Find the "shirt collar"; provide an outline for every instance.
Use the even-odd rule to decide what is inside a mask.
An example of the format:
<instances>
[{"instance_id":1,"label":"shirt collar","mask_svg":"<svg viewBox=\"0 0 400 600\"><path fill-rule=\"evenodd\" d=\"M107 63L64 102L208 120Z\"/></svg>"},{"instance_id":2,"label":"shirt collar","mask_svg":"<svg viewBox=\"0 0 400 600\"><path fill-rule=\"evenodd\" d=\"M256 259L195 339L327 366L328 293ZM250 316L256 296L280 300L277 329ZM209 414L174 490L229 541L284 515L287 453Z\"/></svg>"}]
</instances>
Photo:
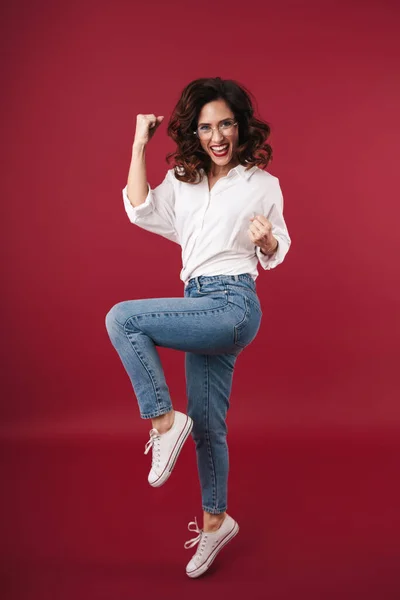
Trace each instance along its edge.
<instances>
[{"instance_id":1,"label":"shirt collar","mask_svg":"<svg viewBox=\"0 0 400 600\"><path fill-rule=\"evenodd\" d=\"M246 167L240 164L237 165L237 166L233 168L230 172L235 171L244 179L246 180L250 177L257 167L255 165L249 169L246 170Z\"/></svg>"},{"instance_id":2,"label":"shirt collar","mask_svg":"<svg viewBox=\"0 0 400 600\"><path fill-rule=\"evenodd\" d=\"M235 173L236 173L245 180L248 180L257 168L257 166L255 165L249 169L246 170L246 167L240 164L238 164L238 165L230 170L226 176L227 177L231 177L235 175ZM202 169L200 170L204 172L204 168L200 168Z\"/></svg>"}]
</instances>

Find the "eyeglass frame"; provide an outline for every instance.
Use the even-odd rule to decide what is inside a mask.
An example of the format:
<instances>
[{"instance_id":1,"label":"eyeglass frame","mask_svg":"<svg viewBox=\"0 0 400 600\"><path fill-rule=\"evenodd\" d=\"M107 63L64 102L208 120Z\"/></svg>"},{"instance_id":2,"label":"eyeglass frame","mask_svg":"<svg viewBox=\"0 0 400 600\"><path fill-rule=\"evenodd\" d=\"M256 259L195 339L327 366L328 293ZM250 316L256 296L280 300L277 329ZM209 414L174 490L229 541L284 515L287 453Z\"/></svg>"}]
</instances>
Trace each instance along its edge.
<instances>
[{"instance_id":1,"label":"eyeglass frame","mask_svg":"<svg viewBox=\"0 0 400 600\"><path fill-rule=\"evenodd\" d=\"M212 138L213 133L214 129L217 129L214 127L210 126L211 128L211 136L208 136ZM200 139L200 137L197 131L198 127L193 133L195 135ZM235 121L232 125L232 127L237 125L239 121ZM223 120L222 119L221 123L230 119L228 118ZM220 123L217 127L221 133L220 127ZM228 135L230 135L229 133Z\"/></svg>"}]
</instances>

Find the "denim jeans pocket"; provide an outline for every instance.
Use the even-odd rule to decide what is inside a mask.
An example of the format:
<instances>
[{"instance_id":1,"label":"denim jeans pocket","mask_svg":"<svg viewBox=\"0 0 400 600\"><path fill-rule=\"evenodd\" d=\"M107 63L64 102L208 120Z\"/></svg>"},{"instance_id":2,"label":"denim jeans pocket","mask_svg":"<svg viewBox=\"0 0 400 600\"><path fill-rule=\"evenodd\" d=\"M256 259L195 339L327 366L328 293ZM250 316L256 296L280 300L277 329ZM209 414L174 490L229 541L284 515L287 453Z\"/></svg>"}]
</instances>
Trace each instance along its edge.
<instances>
[{"instance_id":1,"label":"denim jeans pocket","mask_svg":"<svg viewBox=\"0 0 400 600\"><path fill-rule=\"evenodd\" d=\"M220 281L214 281L210 282L202 283L199 288L194 288L194 294L197 296L208 296L223 299L224 303L228 304L228 292L227 287L225 283Z\"/></svg>"},{"instance_id":2,"label":"denim jeans pocket","mask_svg":"<svg viewBox=\"0 0 400 600\"><path fill-rule=\"evenodd\" d=\"M261 308L256 303L244 296L245 309L242 320L234 326L234 341L237 346L244 348L252 342L256 336L260 327L262 315Z\"/></svg>"}]
</instances>

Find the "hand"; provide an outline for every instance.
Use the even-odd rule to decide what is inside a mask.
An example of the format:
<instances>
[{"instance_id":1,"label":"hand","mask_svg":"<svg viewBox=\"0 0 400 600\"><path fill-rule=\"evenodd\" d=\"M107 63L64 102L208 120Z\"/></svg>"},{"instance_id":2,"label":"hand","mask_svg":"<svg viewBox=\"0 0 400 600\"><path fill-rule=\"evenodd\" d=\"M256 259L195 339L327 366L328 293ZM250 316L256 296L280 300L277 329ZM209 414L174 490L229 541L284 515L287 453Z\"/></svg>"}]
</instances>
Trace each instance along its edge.
<instances>
[{"instance_id":1,"label":"hand","mask_svg":"<svg viewBox=\"0 0 400 600\"><path fill-rule=\"evenodd\" d=\"M164 118L164 116L159 116L157 117L153 114L138 114L136 121L136 129L135 133L134 144L141 145L147 145Z\"/></svg>"},{"instance_id":2,"label":"hand","mask_svg":"<svg viewBox=\"0 0 400 600\"><path fill-rule=\"evenodd\" d=\"M272 234L272 224L267 218L262 215L257 215L250 219L251 223L248 230L249 236L253 243L258 246L264 254L272 254L277 248L278 242Z\"/></svg>"}]
</instances>

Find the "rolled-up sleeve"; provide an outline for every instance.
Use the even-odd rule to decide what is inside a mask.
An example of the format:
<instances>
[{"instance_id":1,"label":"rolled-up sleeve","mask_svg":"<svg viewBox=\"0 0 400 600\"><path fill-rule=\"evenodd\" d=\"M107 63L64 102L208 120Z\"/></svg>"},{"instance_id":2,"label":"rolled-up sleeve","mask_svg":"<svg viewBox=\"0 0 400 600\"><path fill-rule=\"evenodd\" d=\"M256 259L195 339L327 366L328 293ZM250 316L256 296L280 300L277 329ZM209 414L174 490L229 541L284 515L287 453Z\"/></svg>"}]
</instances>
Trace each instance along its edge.
<instances>
[{"instance_id":1,"label":"rolled-up sleeve","mask_svg":"<svg viewBox=\"0 0 400 600\"><path fill-rule=\"evenodd\" d=\"M279 179L275 177L271 182L264 200L264 214L272 224L272 233L279 243L277 251L273 255L269 256L262 254L261 250L257 245L256 252L259 262L264 269L272 269L282 263L291 245L291 241L283 214L283 196L279 182Z\"/></svg>"},{"instance_id":2,"label":"rolled-up sleeve","mask_svg":"<svg viewBox=\"0 0 400 600\"><path fill-rule=\"evenodd\" d=\"M125 210L130 221L140 227L146 230L160 235L174 242L179 244L179 241L175 226L175 213L174 206L175 202L174 185L171 178L174 177L172 170L168 170L163 181L156 187L153 190L148 182L148 192L145 201L140 205L135 207L131 204L127 194L127 186L122 190L123 202Z\"/></svg>"}]
</instances>

